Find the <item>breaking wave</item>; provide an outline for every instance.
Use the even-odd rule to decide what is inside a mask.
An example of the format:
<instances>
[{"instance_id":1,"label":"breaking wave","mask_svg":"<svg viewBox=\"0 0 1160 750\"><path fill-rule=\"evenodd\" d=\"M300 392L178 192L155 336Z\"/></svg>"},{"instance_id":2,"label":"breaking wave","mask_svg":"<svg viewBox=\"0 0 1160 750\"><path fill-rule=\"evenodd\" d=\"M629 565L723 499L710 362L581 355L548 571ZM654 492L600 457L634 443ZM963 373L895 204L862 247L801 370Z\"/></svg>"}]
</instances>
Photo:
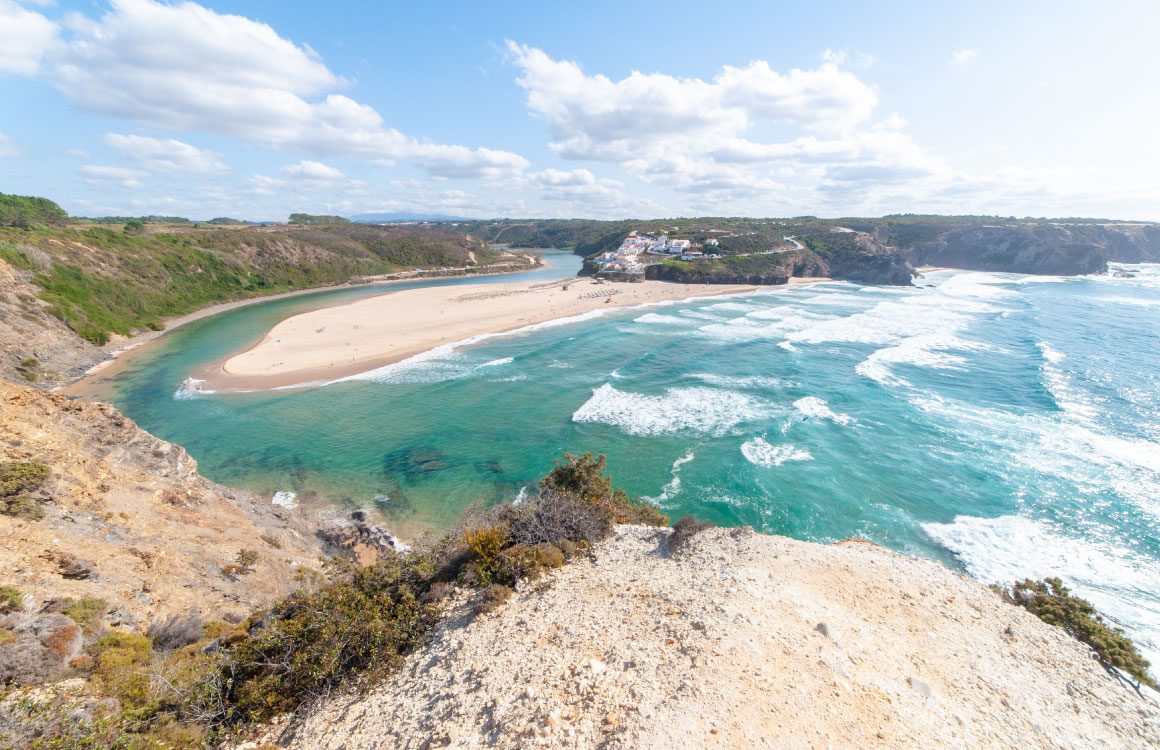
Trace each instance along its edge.
<instances>
[{"instance_id":1,"label":"breaking wave","mask_svg":"<svg viewBox=\"0 0 1160 750\"><path fill-rule=\"evenodd\" d=\"M743 394L709 388L671 388L662 395L650 395L618 391L609 384L604 384L593 391L591 398L572 414L572 421L580 423L600 423L613 426L630 435L642 436L666 434L686 431L720 435L736 425L759 418L769 410L764 403Z\"/></svg>"},{"instance_id":2,"label":"breaking wave","mask_svg":"<svg viewBox=\"0 0 1160 750\"><path fill-rule=\"evenodd\" d=\"M765 467L776 467L790 461L810 461L813 457L808 451L790 444L772 445L760 436L746 442L741 447L741 452L749 462L755 465Z\"/></svg>"}]
</instances>

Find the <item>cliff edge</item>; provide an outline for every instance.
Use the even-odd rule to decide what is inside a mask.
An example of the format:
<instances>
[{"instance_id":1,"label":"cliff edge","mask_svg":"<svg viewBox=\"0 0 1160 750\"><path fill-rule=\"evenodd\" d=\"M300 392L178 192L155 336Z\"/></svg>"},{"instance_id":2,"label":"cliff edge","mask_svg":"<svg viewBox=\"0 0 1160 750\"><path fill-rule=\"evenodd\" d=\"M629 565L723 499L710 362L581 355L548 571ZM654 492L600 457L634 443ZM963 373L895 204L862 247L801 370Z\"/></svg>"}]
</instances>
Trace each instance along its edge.
<instances>
[{"instance_id":1,"label":"cliff edge","mask_svg":"<svg viewBox=\"0 0 1160 750\"><path fill-rule=\"evenodd\" d=\"M589 559L572 563L535 582L525 582L505 606L487 615L472 615L473 597L460 591L428 644L408 657L402 670L370 692L334 697L288 724L268 726L257 741L300 750L351 748L525 748L821 747L1140 748L1160 743L1160 708L1105 673L1083 645L998 596L988 588L928 560L907 557L858 540L822 545L753 533L750 529L713 529L702 532L675 553L667 550L668 529L620 525Z\"/></svg>"}]
</instances>

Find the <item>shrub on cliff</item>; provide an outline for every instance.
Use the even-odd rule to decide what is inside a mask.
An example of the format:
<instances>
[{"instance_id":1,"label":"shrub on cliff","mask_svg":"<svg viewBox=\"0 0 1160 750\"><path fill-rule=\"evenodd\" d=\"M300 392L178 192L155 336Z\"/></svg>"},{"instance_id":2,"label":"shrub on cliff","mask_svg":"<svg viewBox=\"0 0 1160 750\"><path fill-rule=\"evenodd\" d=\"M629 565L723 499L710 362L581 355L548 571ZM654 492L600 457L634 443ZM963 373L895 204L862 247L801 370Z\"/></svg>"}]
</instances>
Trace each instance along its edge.
<instances>
[{"instance_id":1,"label":"shrub on cliff","mask_svg":"<svg viewBox=\"0 0 1160 750\"><path fill-rule=\"evenodd\" d=\"M21 592L13 586L0 586L0 614L7 614L21 609L23 605L23 598Z\"/></svg>"},{"instance_id":2,"label":"shrub on cliff","mask_svg":"<svg viewBox=\"0 0 1160 750\"><path fill-rule=\"evenodd\" d=\"M48 466L38 462L2 462L0 466L0 514L15 516L32 520L38 520L44 517L44 512L39 502L28 494L38 489L49 475Z\"/></svg>"},{"instance_id":3,"label":"shrub on cliff","mask_svg":"<svg viewBox=\"0 0 1160 750\"><path fill-rule=\"evenodd\" d=\"M1149 662L1143 658L1132 641L1125 636L1122 629L1108 626L1091 602L1072 595L1059 578L1047 578L1041 581L1025 580L1015 584L1010 593L1005 592L1005 598L1025 608L1047 623L1063 628L1071 635L1092 648L1104 663L1130 674L1138 681L1155 689L1160 689L1160 685L1148 674Z\"/></svg>"},{"instance_id":4,"label":"shrub on cliff","mask_svg":"<svg viewBox=\"0 0 1160 750\"><path fill-rule=\"evenodd\" d=\"M605 512L612 522L661 526L667 524L668 518L654 505L646 500L630 498L623 490L613 488L610 479L605 473L606 459L605 455L588 452L583 455L565 454L562 459L557 460L553 469L541 482L541 490L555 491L591 503Z\"/></svg>"},{"instance_id":5,"label":"shrub on cliff","mask_svg":"<svg viewBox=\"0 0 1160 750\"><path fill-rule=\"evenodd\" d=\"M403 655L416 647L437 619L438 609L419 600L430 583L433 568L427 556L394 554L367 568L357 569L348 564L334 563L328 583L312 592L296 594L249 620L248 635L222 649L218 667L191 693L187 714L218 725L261 719L296 709L301 702L324 695L355 674L370 683L392 672Z\"/></svg>"},{"instance_id":6,"label":"shrub on cliff","mask_svg":"<svg viewBox=\"0 0 1160 750\"><path fill-rule=\"evenodd\" d=\"M691 538L701 531L713 527L712 523L687 514L674 523L672 532L666 541L666 548L671 552L677 551L687 544Z\"/></svg>"}]
</instances>

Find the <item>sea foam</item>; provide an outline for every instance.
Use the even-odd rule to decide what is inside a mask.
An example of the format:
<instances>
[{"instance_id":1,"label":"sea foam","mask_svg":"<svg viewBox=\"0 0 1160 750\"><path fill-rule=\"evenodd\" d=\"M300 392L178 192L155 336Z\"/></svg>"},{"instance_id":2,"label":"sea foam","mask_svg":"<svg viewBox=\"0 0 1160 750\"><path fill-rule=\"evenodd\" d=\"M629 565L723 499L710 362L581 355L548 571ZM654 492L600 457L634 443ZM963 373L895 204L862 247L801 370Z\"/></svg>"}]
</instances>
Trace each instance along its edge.
<instances>
[{"instance_id":1,"label":"sea foam","mask_svg":"<svg viewBox=\"0 0 1160 750\"><path fill-rule=\"evenodd\" d=\"M838 424L846 425L855 421L846 414L836 413L829 408L826 401L814 396L808 396L796 400L793 405L803 416L821 419L829 419Z\"/></svg>"},{"instance_id":2,"label":"sea foam","mask_svg":"<svg viewBox=\"0 0 1160 750\"><path fill-rule=\"evenodd\" d=\"M743 394L709 388L671 388L662 395L651 395L619 391L606 383L593 391L592 395L572 416L572 421L580 423L601 423L615 426L627 434L641 436L665 434L686 431L720 435L738 424L761 417L769 410L764 403Z\"/></svg>"},{"instance_id":3,"label":"sea foam","mask_svg":"<svg viewBox=\"0 0 1160 750\"><path fill-rule=\"evenodd\" d=\"M762 437L757 437L744 443L741 447L741 452L750 463L764 467L776 467L790 461L809 461L813 458L809 451L790 444L772 445Z\"/></svg>"},{"instance_id":4,"label":"sea foam","mask_svg":"<svg viewBox=\"0 0 1160 750\"><path fill-rule=\"evenodd\" d=\"M1135 624L1133 636L1141 650L1154 661L1160 654L1160 601L1155 583L1160 580L1160 565L1121 547L1065 535L1041 521L1010 515L993 518L958 516L950 523L926 523L921 526L931 538L956 556L971 576L984 582L1006 584L1026 578L1060 577L1079 595L1090 600L1103 613L1121 625Z\"/></svg>"}]
</instances>

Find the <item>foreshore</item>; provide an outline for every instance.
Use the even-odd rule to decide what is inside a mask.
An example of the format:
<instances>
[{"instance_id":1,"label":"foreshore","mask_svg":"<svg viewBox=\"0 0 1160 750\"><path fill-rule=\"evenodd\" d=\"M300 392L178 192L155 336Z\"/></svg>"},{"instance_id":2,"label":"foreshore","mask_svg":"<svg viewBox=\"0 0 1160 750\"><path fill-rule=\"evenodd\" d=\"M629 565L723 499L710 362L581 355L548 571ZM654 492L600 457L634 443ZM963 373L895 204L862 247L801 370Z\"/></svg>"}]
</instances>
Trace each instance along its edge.
<instances>
[{"instance_id":1,"label":"foreshore","mask_svg":"<svg viewBox=\"0 0 1160 750\"><path fill-rule=\"evenodd\" d=\"M747 293L760 288L752 285L725 285L703 286L655 281L599 284L589 278L573 278L554 281L436 287L404 290L293 316L275 326L252 348L194 375L209 390L256 390L324 382L373 370L450 343L462 341L484 334L502 333L553 320L594 312L697 297ZM791 279L791 285L826 279Z\"/></svg>"}]
</instances>

